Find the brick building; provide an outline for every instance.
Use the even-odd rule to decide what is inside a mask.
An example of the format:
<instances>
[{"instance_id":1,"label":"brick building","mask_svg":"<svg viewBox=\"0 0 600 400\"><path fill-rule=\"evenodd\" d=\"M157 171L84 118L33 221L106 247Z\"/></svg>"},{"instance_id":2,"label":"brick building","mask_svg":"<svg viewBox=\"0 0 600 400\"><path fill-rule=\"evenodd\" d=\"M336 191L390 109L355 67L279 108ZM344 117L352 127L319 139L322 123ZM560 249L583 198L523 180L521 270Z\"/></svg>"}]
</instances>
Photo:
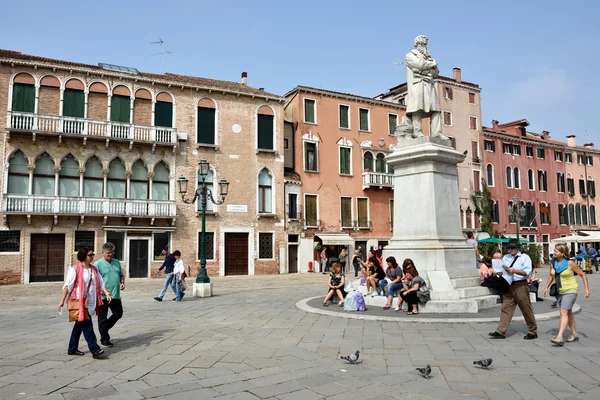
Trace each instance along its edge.
<instances>
[{"instance_id":1,"label":"brick building","mask_svg":"<svg viewBox=\"0 0 600 400\"><path fill-rule=\"evenodd\" d=\"M545 258L549 256L550 240L561 236L565 236L577 230L597 230L595 195L595 182L600 173L598 162L599 151L594 149L592 143L576 147L575 136L569 136L567 143L551 140L549 132L545 131L540 134L527 131L528 120L523 119L502 124L494 120L491 128L483 127L483 150L484 176L494 200L493 227L506 236L516 237L516 222L514 218L509 218L507 207L513 204L513 196L518 196L521 207L525 209L525 214L521 221L519 234L530 241L542 244Z\"/></svg>"},{"instance_id":2,"label":"brick building","mask_svg":"<svg viewBox=\"0 0 600 400\"><path fill-rule=\"evenodd\" d=\"M351 252L360 245L365 253L370 246L386 245L392 233L393 197L392 172L387 165L384 157L392 151L396 138L393 134L396 126L404 114L405 106L380 100L326 90L298 86L285 95L288 100L285 110L286 125L285 132L285 153L286 229L288 233L289 271L308 271L308 262L320 259L314 249L317 244L325 246L330 262L337 260L341 248L345 247Z\"/></svg>"},{"instance_id":3,"label":"brick building","mask_svg":"<svg viewBox=\"0 0 600 400\"><path fill-rule=\"evenodd\" d=\"M435 80L435 87L440 100L440 104L442 111L442 133L451 139L454 148L461 152L466 152L467 157L464 162L458 164L459 201L461 210L462 227L464 231L474 231L480 228L479 217L474 213L475 209L471 200L471 195L479 193L481 189L482 168L481 133L481 102L479 85L462 80L460 68L454 67L452 77L439 76ZM377 99L404 104L407 91L405 82L376 97ZM428 133L428 123L423 124L424 132Z\"/></svg>"},{"instance_id":4,"label":"brick building","mask_svg":"<svg viewBox=\"0 0 600 400\"><path fill-rule=\"evenodd\" d=\"M240 83L177 75L141 73L135 69L104 64L95 66L34 56L0 49L0 111L0 133L2 137L2 221L0 225L0 283L24 283L63 279L66 269L75 262L75 250L84 244L98 250L103 242L110 241L117 245L116 257L123 262L128 277L148 277L162 262L162 248L181 249L186 264L196 275L200 232L199 205L183 204L175 179L182 174L193 182L198 182L197 164L204 157L212 164L206 180L217 198L219 179L226 178L231 182L225 204L207 206L207 269L213 275L280 273L280 244L284 242L283 210L283 98L246 85L245 76Z\"/></svg>"}]
</instances>

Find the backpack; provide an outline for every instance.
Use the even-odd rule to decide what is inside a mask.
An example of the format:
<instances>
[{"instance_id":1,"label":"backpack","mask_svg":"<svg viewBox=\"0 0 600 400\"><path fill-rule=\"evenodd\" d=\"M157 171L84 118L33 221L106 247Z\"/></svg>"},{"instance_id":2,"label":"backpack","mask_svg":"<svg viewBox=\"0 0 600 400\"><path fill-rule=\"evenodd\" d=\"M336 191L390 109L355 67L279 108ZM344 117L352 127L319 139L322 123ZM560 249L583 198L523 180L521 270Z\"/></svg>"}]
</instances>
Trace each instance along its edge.
<instances>
[{"instance_id":1,"label":"backpack","mask_svg":"<svg viewBox=\"0 0 600 400\"><path fill-rule=\"evenodd\" d=\"M357 303L358 309L358 311L362 312L366 311L366 307L364 297L362 293L358 291L352 293L356 293L355 298Z\"/></svg>"},{"instance_id":2,"label":"backpack","mask_svg":"<svg viewBox=\"0 0 600 400\"><path fill-rule=\"evenodd\" d=\"M356 298L356 293L359 293L357 292L352 292L347 295L344 302L344 310L347 311L358 311L358 306Z\"/></svg>"}]
</instances>

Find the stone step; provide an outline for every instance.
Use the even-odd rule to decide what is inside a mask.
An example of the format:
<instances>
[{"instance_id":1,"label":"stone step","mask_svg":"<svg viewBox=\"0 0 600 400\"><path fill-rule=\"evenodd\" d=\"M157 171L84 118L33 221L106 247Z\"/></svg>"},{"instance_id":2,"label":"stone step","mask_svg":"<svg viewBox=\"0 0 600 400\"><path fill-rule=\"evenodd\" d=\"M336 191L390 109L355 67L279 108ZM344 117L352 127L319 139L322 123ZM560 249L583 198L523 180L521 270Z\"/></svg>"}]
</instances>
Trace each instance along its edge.
<instances>
[{"instance_id":1,"label":"stone step","mask_svg":"<svg viewBox=\"0 0 600 400\"><path fill-rule=\"evenodd\" d=\"M495 294L494 290L486 287L478 286L472 286L474 287L469 287L457 289L460 299L484 296L489 295Z\"/></svg>"},{"instance_id":2,"label":"stone step","mask_svg":"<svg viewBox=\"0 0 600 400\"><path fill-rule=\"evenodd\" d=\"M471 277L459 278L451 279L454 288L456 289L479 286L480 284L480 280L478 276L476 277Z\"/></svg>"},{"instance_id":3,"label":"stone step","mask_svg":"<svg viewBox=\"0 0 600 400\"><path fill-rule=\"evenodd\" d=\"M419 306L419 312L424 314L443 313L477 313L479 310L496 306L498 303L498 296L494 295L486 295L488 296L471 297L473 298L454 300L430 300L427 304ZM377 296L373 297L369 296L365 296L365 302L368 308L369 307L383 308L387 302L387 297L381 296ZM397 303L395 298L393 302L394 308ZM404 304L402 308L406 309L406 304Z\"/></svg>"},{"instance_id":4,"label":"stone step","mask_svg":"<svg viewBox=\"0 0 600 400\"><path fill-rule=\"evenodd\" d=\"M479 275L479 271L473 267L472 269L451 269L447 271L448 274L451 279L465 278L472 277L478 277Z\"/></svg>"}]
</instances>

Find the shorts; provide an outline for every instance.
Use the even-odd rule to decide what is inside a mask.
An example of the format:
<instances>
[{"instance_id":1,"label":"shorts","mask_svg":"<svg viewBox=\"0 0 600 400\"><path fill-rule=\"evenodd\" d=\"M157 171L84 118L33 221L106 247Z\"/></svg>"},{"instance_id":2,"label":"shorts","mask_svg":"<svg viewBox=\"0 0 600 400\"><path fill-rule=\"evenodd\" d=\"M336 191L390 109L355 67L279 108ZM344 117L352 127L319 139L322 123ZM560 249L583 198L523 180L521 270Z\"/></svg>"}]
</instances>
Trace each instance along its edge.
<instances>
[{"instance_id":1,"label":"shorts","mask_svg":"<svg viewBox=\"0 0 600 400\"><path fill-rule=\"evenodd\" d=\"M560 309L567 310L572 310L573 307L577 298L577 293L566 293L564 294L559 294L558 298L557 299L557 304Z\"/></svg>"}]
</instances>

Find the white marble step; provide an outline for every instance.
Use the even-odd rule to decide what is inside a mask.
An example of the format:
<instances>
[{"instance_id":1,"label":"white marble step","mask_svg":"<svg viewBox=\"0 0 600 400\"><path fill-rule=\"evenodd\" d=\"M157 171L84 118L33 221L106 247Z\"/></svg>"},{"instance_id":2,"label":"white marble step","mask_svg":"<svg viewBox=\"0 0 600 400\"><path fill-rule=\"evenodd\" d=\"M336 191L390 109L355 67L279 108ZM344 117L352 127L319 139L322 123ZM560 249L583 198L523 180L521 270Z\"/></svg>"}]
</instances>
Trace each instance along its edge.
<instances>
[{"instance_id":1,"label":"white marble step","mask_svg":"<svg viewBox=\"0 0 600 400\"><path fill-rule=\"evenodd\" d=\"M479 286L480 285L480 281L479 276L475 276L477 277L471 277L457 278L451 279L454 288L458 289L463 288Z\"/></svg>"},{"instance_id":2,"label":"white marble step","mask_svg":"<svg viewBox=\"0 0 600 400\"><path fill-rule=\"evenodd\" d=\"M451 279L465 278L474 277L478 277L479 275L479 271L473 267L473 269L451 269L447 271L448 274Z\"/></svg>"},{"instance_id":3,"label":"white marble step","mask_svg":"<svg viewBox=\"0 0 600 400\"><path fill-rule=\"evenodd\" d=\"M476 313L481 309L493 307L497 305L498 301L498 296L494 295L486 295L488 296L471 297L473 298L454 300L430 300L427 304L419 306L419 312L426 314L427 313ZM365 296L365 302L368 307L378 307L383 308L387 302L387 297L381 296L370 297L372 296ZM397 305L397 300L395 297L392 303L394 307ZM406 309L406 304L404 304L402 308Z\"/></svg>"}]
</instances>

